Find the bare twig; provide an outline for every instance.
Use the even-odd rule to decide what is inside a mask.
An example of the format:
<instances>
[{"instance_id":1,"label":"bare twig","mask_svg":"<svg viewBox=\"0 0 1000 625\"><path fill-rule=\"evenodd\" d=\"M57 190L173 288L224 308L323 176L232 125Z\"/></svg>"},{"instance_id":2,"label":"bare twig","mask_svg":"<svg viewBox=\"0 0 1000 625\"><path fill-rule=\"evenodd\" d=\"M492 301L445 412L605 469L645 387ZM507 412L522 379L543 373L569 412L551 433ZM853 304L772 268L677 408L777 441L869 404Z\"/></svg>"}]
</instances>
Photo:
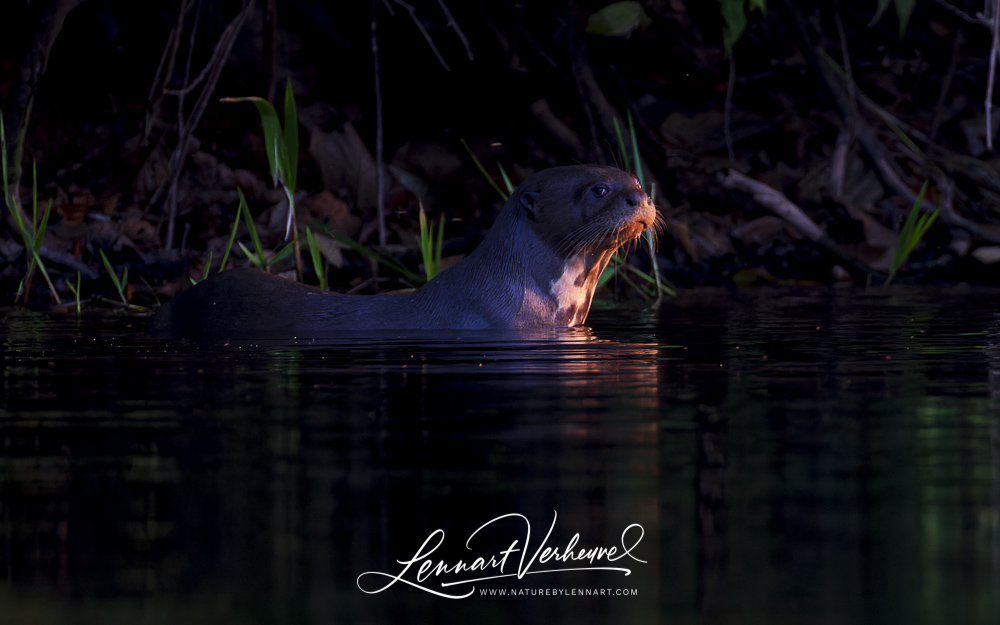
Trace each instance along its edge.
<instances>
[{"instance_id":1,"label":"bare twig","mask_svg":"<svg viewBox=\"0 0 1000 625\"><path fill-rule=\"evenodd\" d=\"M265 62L269 76L267 82L267 101L274 103L278 85L278 64L280 35L279 26L279 20L276 0L266 0L266 5L264 19L264 42Z\"/></svg>"},{"instance_id":2,"label":"bare twig","mask_svg":"<svg viewBox=\"0 0 1000 625\"><path fill-rule=\"evenodd\" d=\"M48 260L81 272L83 276L89 279L97 279L99 275L84 263L75 258L72 254L49 248L43 244L38 250L39 256Z\"/></svg>"},{"instance_id":3,"label":"bare twig","mask_svg":"<svg viewBox=\"0 0 1000 625\"><path fill-rule=\"evenodd\" d=\"M172 78L179 48L180 41L188 13L194 8L194 4L188 0L182 0L179 8L177 22L172 28L168 38L151 86L148 98L149 103L145 117L143 136L143 145L148 143L153 126L153 121L159 117L166 88Z\"/></svg>"},{"instance_id":4,"label":"bare twig","mask_svg":"<svg viewBox=\"0 0 1000 625\"><path fill-rule=\"evenodd\" d=\"M807 238L824 248L839 260L856 278L869 275L882 276L882 274L865 265L842 249L813 221L797 206L781 193L765 184L752 179L736 171L731 169L722 181L724 187L750 193L758 203L770 210L790 224Z\"/></svg>"},{"instance_id":5,"label":"bare twig","mask_svg":"<svg viewBox=\"0 0 1000 625\"><path fill-rule=\"evenodd\" d=\"M383 246L387 244L387 237L384 207L383 154L383 116L377 36L377 2L372 0L372 15L371 30L374 72L374 80L376 104L376 209L378 222L379 244ZM412 16L412 7L410 7Z\"/></svg>"},{"instance_id":6,"label":"bare twig","mask_svg":"<svg viewBox=\"0 0 1000 625\"><path fill-rule=\"evenodd\" d=\"M1000 49L1000 0L993 0L993 5L991 28L992 40L989 63L989 71L985 101L985 118L987 149L993 150L992 108L992 103L997 60Z\"/></svg>"},{"instance_id":7,"label":"bare twig","mask_svg":"<svg viewBox=\"0 0 1000 625\"><path fill-rule=\"evenodd\" d=\"M847 129L842 129L838 134L835 144L834 150L831 160L829 180L832 197L839 202L842 202L844 198L844 188L849 150L852 139L851 133Z\"/></svg>"},{"instance_id":8,"label":"bare twig","mask_svg":"<svg viewBox=\"0 0 1000 625\"><path fill-rule=\"evenodd\" d=\"M439 61L446 71L450 71L450 68L446 62L427 31L416 14L416 9L411 5L401 0L392 0L407 10L414 24L423 36ZM373 25L374 23L374 15L373 17Z\"/></svg>"},{"instance_id":9,"label":"bare twig","mask_svg":"<svg viewBox=\"0 0 1000 625\"><path fill-rule=\"evenodd\" d=\"M960 54L961 46L964 41L962 30L962 23L959 23L954 38L951 56L948 68L941 82L941 87L935 108L934 115L928 135L928 142L933 143L941 124L944 120L942 113L947 96L950 92L951 86L957 67Z\"/></svg>"},{"instance_id":10,"label":"bare twig","mask_svg":"<svg viewBox=\"0 0 1000 625\"><path fill-rule=\"evenodd\" d=\"M988 26L990 22L980 14L971 15L948 2L944 0L933 0L938 4L950 11L965 21L974 24Z\"/></svg>"},{"instance_id":11,"label":"bare twig","mask_svg":"<svg viewBox=\"0 0 1000 625\"><path fill-rule=\"evenodd\" d=\"M578 41L573 38L570 45L571 53L571 66L574 79L577 85L583 107L586 111L591 124L591 159L596 162L600 154L599 143L602 137L615 137L614 121L617 117L617 112L599 85L587 58L586 50L582 42Z\"/></svg>"},{"instance_id":12,"label":"bare twig","mask_svg":"<svg viewBox=\"0 0 1000 625\"><path fill-rule=\"evenodd\" d=\"M573 129L553 113L546 99L538 99L530 105L530 111L538 122L547 129L552 136L572 152L574 157L578 159L585 158L585 148L579 137Z\"/></svg>"},{"instance_id":13,"label":"bare twig","mask_svg":"<svg viewBox=\"0 0 1000 625\"><path fill-rule=\"evenodd\" d=\"M811 64L818 73L833 97L842 115L858 140L873 162L879 175L886 186L891 189L912 206L918 195L907 186L896 169L886 147L879 141L876 130L862 116L852 116L852 107L843 87L837 79L837 73L843 78L843 70L838 70L834 61L813 43L807 31L804 19L793 0L784 0L784 4L803 44L802 48ZM961 228L987 241L1000 243L1000 233L979 225L957 214L951 206L941 206L940 217L944 223ZM916 154L923 154L919 147L902 132L891 116L877 107L869 106L909 149ZM937 176L946 179L937 165L924 155L923 164ZM939 208L925 198L921 205L924 211L933 212ZM859 99L865 103L865 98L859 94ZM992 0L999 4L1000 0ZM950 182L943 187L948 188Z\"/></svg>"},{"instance_id":14,"label":"bare twig","mask_svg":"<svg viewBox=\"0 0 1000 625\"><path fill-rule=\"evenodd\" d=\"M169 216L166 245L166 249L172 249L175 223L177 211L177 188L182 167L182 159L187 150L186 146L188 133L185 121L185 98L190 89L182 89L177 97L177 132L180 140L177 148L171 160L173 175L171 179L168 196ZM189 84L192 59L201 12L201 3L198 2L189 38L189 44L182 84ZM201 75L206 76L210 65L206 65ZM181 248L183 255L184 242L183 238ZM179 35L184 30L178 30ZM201 76L197 81L201 82Z\"/></svg>"},{"instance_id":15,"label":"bare twig","mask_svg":"<svg viewBox=\"0 0 1000 625\"><path fill-rule=\"evenodd\" d=\"M848 96L852 111L855 116L859 115L857 108L857 99L855 91L855 86L849 52L848 41L841 16L839 0L835 0L834 7L835 20L839 37L844 69L847 78L846 81L848 92Z\"/></svg>"},{"instance_id":16,"label":"bare twig","mask_svg":"<svg viewBox=\"0 0 1000 625\"><path fill-rule=\"evenodd\" d=\"M469 60L474 60L470 44L463 32L445 4L443 0L437 0L438 4L445 16L447 21L447 26L453 29L463 44L467 52Z\"/></svg>"},{"instance_id":17,"label":"bare twig","mask_svg":"<svg viewBox=\"0 0 1000 625\"><path fill-rule=\"evenodd\" d=\"M193 80L189 80L190 70L190 66L193 55L193 46L197 29L198 19L198 15L196 12L195 21L192 27L192 32L190 37L191 47L186 63L185 78L185 85L178 89L163 89L163 94L182 98L194 91L210 74L213 66L207 64Z\"/></svg>"},{"instance_id":18,"label":"bare twig","mask_svg":"<svg viewBox=\"0 0 1000 625\"><path fill-rule=\"evenodd\" d=\"M167 39L167 45L165 46L151 84L149 93L147 97L147 110L145 116L144 141L148 139L148 134L152 125L151 121L158 116L159 106L162 101L162 87L160 83L171 55L172 45L177 32L177 26L173 25Z\"/></svg>"},{"instance_id":19,"label":"bare twig","mask_svg":"<svg viewBox=\"0 0 1000 625\"><path fill-rule=\"evenodd\" d=\"M14 84L4 116L7 126L12 131L7 134L9 145L3 147L10 156L9 162L8 179L16 198L18 184L20 180L24 143L27 133L34 101L40 83L45 73L54 44L62 29L68 14L85 0L52 0L47 2L20 68L20 80Z\"/></svg>"},{"instance_id":20,"label":"bare twig","mask_svg":"<svg viewBox=\"0 0 1000 625\"><path fill-rule=\"evenodd\" d=\"M167 221L167 231L164 245L165 249L172 249L177 211L177 186L184 161L193 132L207 108L216 85L238 35L252 7L251 0L244 0L240 11L223 32L206 66L209 70L205 80L205 84L194 104L187 121L183 121L183 96L181 99L178 114L178 142L171 159L172 179L168 194L169 215Z\"/></svg>"},{"instance_id":21,"label":"bare twig","mask_svg":"<svg viewBox=\"0 0 1000 625\"><path fill-rule=\"evenodd\" d=\"M200 21L202 2L197 2L195 15L192 24L191 33L189 37L189 44L185 64L185 69L183 79L184 84L191 84L190 76L196 40L197 40L198 28ZM200 82L207 73L204 68L196 82Z\"/></svg>"},{"instance_id":22,"label":"bare twig","mask_svg":"<svg viewBox=\"0 0 1000 625\"><path fill-rule=\"evenodd\" d=\"M778 191L767 185L731 169L723 179L723 185L727 188L739 190L752 194L755 200L795 227L802 235L815 242L819 242L828 235L798 207Z\"/></svg>"}]
</instances>

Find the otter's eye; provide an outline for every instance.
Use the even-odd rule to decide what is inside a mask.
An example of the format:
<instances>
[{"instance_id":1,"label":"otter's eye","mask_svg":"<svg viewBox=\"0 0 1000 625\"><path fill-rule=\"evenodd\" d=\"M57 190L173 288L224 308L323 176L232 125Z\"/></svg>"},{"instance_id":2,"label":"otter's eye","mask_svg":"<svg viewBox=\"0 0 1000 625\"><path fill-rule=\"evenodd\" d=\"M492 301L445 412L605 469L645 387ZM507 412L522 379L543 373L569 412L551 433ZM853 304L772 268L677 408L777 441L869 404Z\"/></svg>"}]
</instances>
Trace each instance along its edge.
<instances>
[{"instance_id":1,"label":"otter's eye","mask_svg":"<svg viewBox=\"0 0 1000 625\"><path fill-rule=\"evenodd\" d=\"M602 185L593 187L592 191L595 197L599 197L603 196L609 192L609 187Z\"/></svg>"}]
</instances>

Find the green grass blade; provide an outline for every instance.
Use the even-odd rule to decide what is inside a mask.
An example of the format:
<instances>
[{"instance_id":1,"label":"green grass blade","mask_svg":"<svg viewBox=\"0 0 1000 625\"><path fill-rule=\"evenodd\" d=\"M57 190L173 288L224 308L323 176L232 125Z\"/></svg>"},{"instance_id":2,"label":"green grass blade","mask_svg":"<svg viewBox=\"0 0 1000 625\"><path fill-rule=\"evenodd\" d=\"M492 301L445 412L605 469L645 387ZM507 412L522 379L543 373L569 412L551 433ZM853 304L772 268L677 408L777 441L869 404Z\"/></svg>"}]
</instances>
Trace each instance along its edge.
<instances>
[{"instance_id":1,"label":"green grass blade","mask_svg":"<svg viewBox=\"0 0 1000 625\"><path fill-rule=\"evenodd\" d=\"M613 117L613 122L618 148L623 162L621 167L625 171L631 171L628 154L622 133L620 123L617 117Z\"/></svg>"},{"instance_id":2,"label":"green grass blade","mask_svg":"<svg viewBox=\"0 0 1000 625\"><path fill-rule=\"evenodd\" d=\"M932 214L925 214L922 216L917 228L916 235L918 239L922 239L924 235L939 215L941 209L936 209Z\"/></svg>"},{"instance_id":3,"label":"green grass blade","mask_svg":"<svg viewBox=\"0 0 1000 625\"><path fill-rule=\"evenodd\" d=\"M122 283L110 263L103 250L104 249L99 249L99 253L103 264L112 280L115 287L122 301L127 304ZM127 278L127 266L124 274Z\"/></svg>"},{"instance_id":4,"label":"green grass blade","mask_svg":"<svg viewBox=\"0 0 1000 625\"><path fill-rule=\"evenodd\" d=\"M508 196L514 192L515 188L510 179L502 164L497 163L499 169L506 188L508 192ZM506 201L507 197L504 198Z\"/></svg>"},{"instance_id":5,"label":"green grass blade","mask_svg":"<svg viewBox=\"0 0 1000 625\"><path fill-rule=\"evenodd\" d=\"M235 243L236 235L239 224L245 203L245 199L242 198L242 194L240 191L241 200L238 206L237 213L233 222L229 239L222 258L219 270L220 273L225 269L228 258Z\"/></svg>"},{"instance_id":6,"label":"green grass blade","mask_svg":"<svg viewBox=\"0 0 1000 625\"><path fill-rule=\"evenodd\" d=\"M275 253L272 259L267 264L272 265L286 258L291 255L294 249L294 245L295 241L291 241Z\"/></svg>"},{"instance_id":7,"label":"green grass blade","mask_svg":"<svg viewBox=\"0 0 1000 625\"><path fill-rule=\"evenodd\" d=\"M649 274L629 264L622 258L620 266L637 277L650 286L655 288L656 284L655 278Z\"/></svg>"},{"instance_id":8,"label":"green grass blade","mask_svg":"<svg viewBox=\"0 0 1000 625\"><path fill-rule=\"evenodd\" d=\"M41 240L39 237L37 245L31 231L32 227L27 224L21 210L11 198L8 207L22 236L25 252L28 259L28 268L29 274L33 267L37 267L40 271L51 292L53 298L57 304L61 304L61 300L53 284L39 253ZM6 187L6 170L4 173L5 197L9 198ZM5 149L0 148L0 153L5 153ZM2 121L0 121L0 127L2 127Z\"/></svg>"},{"instance_id":9,"label":"green grass blade","mask_svg":"<svg viewBox=\"0 0 1000 625\"><path fill-rule=\"evenodd\" d=\"M210 273L212 263L213 255L212 251L209 251L208 257L206 261L202 276L202 281L206 280Z\"/></svg>"},{"instance_id":10,"label":"green grass blade","mask_svg":"<svg viewBox=\"0 0 1000 625\"><path fill-rule=\"evenodd\" d=\"M314 222L317 227L323 234L361 254L399 273L409 280L418 283L423 281L423 277L415 273L394 258L382 255L366 247L355 241L350 237L338 232L330 230L321 224Z\"/></svg>"},{"instance_id":11,"label":"green grass blade","mask_svg":"<svg viewBox=\"0 0 1000 625\"><path fill-rule=\"evenodd\" d=\"M439 222L437 238L434 254L434 272L435 276L441 272L441 263L443 252L443 245L445 221L445 216L442 214Z\"/></svg>"},{"instance_id":12,"label":"green grass blade","mask_svg":"<svg viewBox=\"0 0 1000 625\"><path fill-rule=\"evenodd\" d=\"M270 171L274 185L277 185L279 178L279 165L285 157L280 154L284 145L281 126L276 112L272 104L257 96L233 97L222 98L222 102L234 103L245 102L252 102L256 107L262 123L265 144Z\"/></svg>"},{"instance_id":13,"label":"green grass blade","mask_svg":"<svg viewBox=\"0 0 1000 625\"><path fill-rule=\"evenodd\" d=\"M36 252L33 243L33 238L29 228L25 221L24 217L19 208L11 205L10 210L18 229L22 236L23 242L27 250L31 252Z\"/></svg>"},{"instance_id":14,"label":"green grass blade","mask_svg":"<svg viewBox=\"0 0 1000 625\"><path fill-rule=\"evenodd\" d=\"M51 207L52 203L51 199L46 204L46 206L43 212L41 221L37 226L35 230L35 235L33 244L36 252L40 250L43 238L47 228L51 213Z\"/></svg>"},{"instance_id":15,"label":"green grass blade","mask_svg":"<svg viewBox=\"0 0 1000 625\"><path fill-rule=\"evenodd\" d=\"M505 193L493 179L486 169L473 152L468 144L462 138L461 142L473 160L474 163L479 170L491 185L500 195L505 201L509 198L510 193Z\"/></svg>"},{"instance_id":16,"label":"green grass blade","mask_svg":"<svg viewBox=\"0 0 1000 625\"><path fill-rule=\"evenodd\" d=\"M275 107L264 99L259 97L222 98L222 102L252 102L256 107L261 120L267 157L273 185L282 184L289 198L289 212L285 239L289 237L295 208L294 197L297 181L298 154L299 146L297 110L292 89L291 79L287 79L284 97L284 128L279 120Z\"/></svg>"},{"instance_id":17,"label":"green grass blade","mask_svg":"<svg viewBox=\"0 0 1000 625\"><path fill-rule=\"evenodd\" d=\"M35 260L36 265L42 274L45 281L49 287L51 294L57 305L62 303L60 298L53 284L45 266L37 252L33 252L33 256Z\"/></svg>"},{"instance_id":18,"label":"green grass blade","mask_svg":"<svg viewBox=\"0 0 1000 625\"><path fill-rule=\"evenodd\" d=\"M284 137L285 169L282 173L285 185L290 189L293 195L296 188L298 152L299 147L298 124L297 111L290 78L287 80L284 101L284 126L283 133Z\"/></svg>"},{"instance_id":19,"label":"green grass blade","mask_svg":"<svg viewBox=\"0 0 1000 625\"><path fill-rule=\"evenodd\" d=\"M78 271L77 276L77 281L75 287L72 282L67 282L67 286L75 298L75 308L77 313L80 314L81 310L81 285L82 279L81 272Z\"/></svg>"},{"instance_id":20,"label":"green grass blade","mask_svg":"<svg viewBox=\"0 0 1000 625\"><path fill-rule=\"evenodd\" d=\"M650 256L653 273L656 279L657 291L657 297L661 297L665 293L672 295L676 295L676 291L664 285L659 270L655 243L652 228L648 228L644 234ZM656 187L655 183L652 183L650 193L650 201L655 205ZM642 183L641 177L639 182Z\"/></svg>"},{"instance_id":21,"label":"green grass blade","mask_svg":"<svg viewBox=\"0 0 1000 625\"><path fill-rule=\"evenodd\" d=\"M625 138L622 134L622 126L617 117L611 120L615 127L615 139L618 143L618 152L621 156L622 162L622 171L632 171L632 167L628 159L628 150L625 144Z\"/></svg>"},{"instance_id":22,"label":"green grass blade","mask_svg":"<svg viewBox=\"0 0 1000 625\"><path fill-rule=\"evenodd\" d=\"M2 182L5 205L13 212L13 204L8 183L8 168L6 146L5 126L2 112L0 112L0 174L2 174Z\"/></svg>"},{"instance_id":23,"label":"green grass blade","mask_svg":"<svg viewBox=\"0 0 1000 625\"><path fill-rule=\"evenodd\" d=\"M901 228L891 264L891 269L890 274L894 275L902 265L912 249L911 243L914 229L916 224L927 187L927 182L925 182L918 195Z\"/></svg>"},{"instance_id":24,"label":"green grass blade","mask_svg":"<svg viewBox=\"0 0 1000 625\"><path fill-rule=\"evenodd\" d=\"M900 231L890 267L889 275L884 286L888 286L905 263L913 250L919 243L939 215L940 210L936 210L930 214L920 212L928 185L925 181Z\"/></svg>"},{"instance_id":25,"label":"green grass blade","mask_svg":"<svg viewBox=\"0 0 1000 625\"><path fill-rule=\"evenodd\" d=\"M645 180L642 168L638 143L636 135L634 120L630 111L628 111L627 116L629 128L629 135L633 150L634 173L638 178L641 186L645 189Z\"/></svg>"},{"instance_id":26,"label":"green grass blade","mask_svg":"<svg viewBox=\"0 0 1000 625\"><path fill-rule=\"evenodd\" d=\"M284 152L284 144L282 138L282 131L276 115L271 104L264 102L257 107L261 115L264 137L268 160L274 186L284 182L286 173L285 169L287 161L287 157ZM264 114L265 107L270 114Z\"/></svg>"},{"instance_id":27,"label":"green grass blade","mask_svg":"<svg viewBox=\"0 0 1000 625\"><path fill-rule=\"evenodd\" d=\"M237 244L241 250L247 258L254 266L258 268L266 271L267 268L266 265L262 264L262 259L260 258L244 245L242 242L238 241Z\"/></svg>"},{"instance_id":28,"label":"green grass blade","mask_svg":"<svg viewBox=\"0 0 1000 625\"><path fill-rule=\"evenodd\" d=\"M102 259L102 262L111 279L117 291L120 293L122 292L122 286L118 277L102 249L99 249L99 253Z\"/></svg>"},{"instance_id":29,"label":"green grass blade","mask_svg":"<svg viewBox=\"0 0 1000 625\"><path fill-rule=\"evenodd\" d=\"M655 279L656 291L658 297L662 296L664 290L658 268L658 264L656 254L655 245L651 230L647 229L644 234L644 239L646 243L651 260L653 275Z\"/></svg>"},{"instance_id":30,"label":"green grass blade","mask_svg":"<svg viewBox=\"0 0 1000 625\"><path fill-rule=\"evenodd\" d=\"M609 265L605 267L600 276L597 282L597 288L601 288L611 280L615 273L614 267L609 264Z\"/></svg>"},{"instance_id":31,"label":"green grass blade","mask_svg":"<svg viewBox=\"0 0 1000 625\"><path fill-rule=\"evenodd\" d=\"M257 262L254 263L262 269L266 270L269 264L264 253L257 229L250 212L244 195L241 189L237 189L240 199L240 208L246 225L256 252ZM241 248L246 249L241 243ZM248 254L248 257L252 255Z\"/></svg>"},{"instance_id":32,"label":"green grass blade","mask_svg":"<svg viewBox=\"0 0 1000 625\"><path fill-rule=\"evenodd\" d=\"M5 193L5 199L8 203L8 207L21 234L28 262L28 268L29 274L33 267L37 267L41 272L57 304L62 303L41 258L39 254L40 246L36 247L32 231L33 226L26 223L25 216L9 194L8 187L6 183L6 169L4 165L3 170ZM0 149L5 159L6 155L5 144ZM0 120L0 128L2 128L2 120Z\"/></svg>"},{"instance_id":33,"label":"green grass blade","mask_svg":"<svg viewBox=\"0 0 1000 625\"><path fill-rule=\"evenodd\" d=\"M308 225L305 230L311 259L321 289L327 290L324 262L315 236Z\"/></svg>"},{"instance_id":34,"label":"green grass blade","mask_svg":"<svg viewBox=\"0 0 1000 625\"><path fill-rule=\"evenodd\" d=\"M32 218L31 222L33 229L38 222L37 180L37 163L33 161L32 176ZM37 236L37 229L36 234Z\"/></svg>"},{"instance_id":35,"label":"green grass blade","mask_svg":"<svg viewBox=\"0 0 1000 625\"><path fill-rule=\"evenodd\" d=\"M425 280L430 281L434 276L432 261L432 244L430 232L427 223L426 215L422 203L419 206L418 220L419 224L419 246L424 267L425 275Z\"/></svg>"},{"instance_id":36,"label":"green grass blade","mask_svg":"<svg viewBox=\"0 0 1000 625\"><path fill-rule=\"evenodd\" d=\"M288 202L289 207L286 222L285 240L288 240L291 233L293 221L295 217L295 207L294 194L292 189L283 185Z\"/></svg>"}]
</instances>

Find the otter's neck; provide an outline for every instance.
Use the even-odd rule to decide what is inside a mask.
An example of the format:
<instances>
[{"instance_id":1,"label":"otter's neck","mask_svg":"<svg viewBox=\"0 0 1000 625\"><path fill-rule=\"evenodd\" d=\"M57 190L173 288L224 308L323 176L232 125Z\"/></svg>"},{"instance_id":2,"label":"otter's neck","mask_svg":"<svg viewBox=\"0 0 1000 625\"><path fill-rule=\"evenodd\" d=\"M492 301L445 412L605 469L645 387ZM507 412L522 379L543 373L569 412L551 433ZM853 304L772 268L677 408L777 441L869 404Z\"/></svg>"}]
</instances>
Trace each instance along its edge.
<instances>
[{"instance_id":1,"label":"otter's neck","mask_svg":"<svg viewBox=\"0 0 1000 625\"><path fill-rule=\"evenodd\" d=\"M504 210L480 246L465 260L440 275L417 292L431 301L435 292L446 288L453 301L462 301L465 308L483 320L483 326L509 328L547 326L569 326L582 324L586 319L598 277L612 255L611 251L590 255L582 255L566 258L556 253L549 244L539 239L528 222L511 210Z\"/></svg>"},{"instance_id":2,"label":"otter's neck","mask_svg":"<svg viewBox=\"0 0 1000 625\"><path fill-rule=\"evenodd\" d=\"M571 326L580 325L585 322L599 278L615 250L609 250L598 254L587 255L581 254L565 259L558 279L551 281L549 291L557 306L553 320L556 326Z\"/></svg>"}]
</instances>

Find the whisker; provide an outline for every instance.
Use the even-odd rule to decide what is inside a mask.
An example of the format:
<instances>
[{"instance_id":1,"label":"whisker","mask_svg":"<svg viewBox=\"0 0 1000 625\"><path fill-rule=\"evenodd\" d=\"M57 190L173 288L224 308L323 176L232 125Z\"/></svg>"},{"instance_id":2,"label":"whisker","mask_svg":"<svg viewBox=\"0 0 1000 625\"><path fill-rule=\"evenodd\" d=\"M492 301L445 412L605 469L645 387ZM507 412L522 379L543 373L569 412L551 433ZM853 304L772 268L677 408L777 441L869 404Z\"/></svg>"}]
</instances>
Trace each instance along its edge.
<instances>
[{"instance_id":1,"label":"whisker","mask_svg":"<svg viewBox=\"0 0 1000 625\"><path fill-rule=\"evenodd\" d=\"M630 231L637 224L630 218L623 218L614 223L608 224L602 224L592 221L583 224L566 234L556 245L556 250L560 255L567 256L594 253L608 247L612 253L623 248L626 254L636 250L644 232L649 229L655 245L666 229L665 217L657 210L652 224L626 239L626 231Z\"/></svg>"},{"instance_id":2,"label":"whisker","mask_svg":"<svg viewBox=\"0 0 1000 625\"><path fill-rule=\"evenodd\" d=\"M572 249L574 254L578 252L579 246L588 242L597 239L594 235L599 225L592 222L589 222L566 235L560 243L558 248L560 253L564 253Z\"/></svg>"}]
</instances>

